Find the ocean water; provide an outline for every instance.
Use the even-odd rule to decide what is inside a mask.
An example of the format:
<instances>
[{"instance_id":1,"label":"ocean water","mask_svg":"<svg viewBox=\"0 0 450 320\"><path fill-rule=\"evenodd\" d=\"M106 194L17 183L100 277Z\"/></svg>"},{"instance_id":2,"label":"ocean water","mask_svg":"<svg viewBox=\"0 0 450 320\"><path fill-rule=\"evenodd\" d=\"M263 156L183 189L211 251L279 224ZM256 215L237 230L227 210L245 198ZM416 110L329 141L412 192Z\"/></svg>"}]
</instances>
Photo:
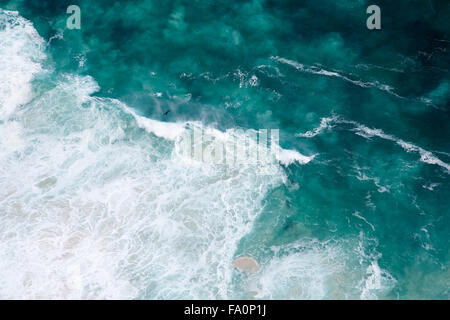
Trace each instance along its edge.
<instances>
[{"instance_id":1,"label":"ocean water","mask_svg":"<svg viewBox=\"0 0 450 320\"><path fill-rule=\"evenodd\" d=\"M44 299L450 299L450 138L450 2L443 0L376 1L381 8L382 30L366 29L367 7L373 3L365 0L243 1L174 1L0 0L0 298ZM242 130L278 129L281 156L264 163L218 165L192 159L181 151L183 135L201 129L209 140L228 142L243 138ZM233 261L240 256L251 256L260 264L257 273L245 273L233 267ZM73 3L81 8L81 30L68 30L66 8Z\"/></svg>"}]
</instances>

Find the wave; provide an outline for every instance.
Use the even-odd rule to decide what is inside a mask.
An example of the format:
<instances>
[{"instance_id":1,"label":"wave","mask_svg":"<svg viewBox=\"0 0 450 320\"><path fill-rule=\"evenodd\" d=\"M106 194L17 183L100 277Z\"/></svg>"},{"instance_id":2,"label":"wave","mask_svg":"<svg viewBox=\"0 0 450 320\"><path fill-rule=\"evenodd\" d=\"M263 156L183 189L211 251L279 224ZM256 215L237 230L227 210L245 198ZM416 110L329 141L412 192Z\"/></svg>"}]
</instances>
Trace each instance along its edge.
<instances>
[{"instance_id":1,"label":"wave","mask_svg":"<svg viewBox=\"0 0 450 320\"><path fill-rule=\"evenodd\" d=\"M331 129L335 126L332 124L337 121L337 117L332 116L334 117L328 117L322 118L319 126L310 131L308 131L304 133L299 133L294 136L298 137L311 138L316 136L320 134L322 131Z\"/></svg>"},{"instance_id":2,"label":"wave","mask_svg":"<svg viewBox=\"0 0 450 320\"><path fill-rule=\"evenodd\" d=\"M251 163L238 166L217 166L202 162L193 162L178 151L182 134L198 125L211 137L227 141L240 134L237 130L220 131L197 122L165 123L140 116L119 100L93 96L100 88L90 76L63 75L49 72L45 81L51 81L50 90L33 85L33 79L44 72L45 43L29 22L14 12L1 10L0 15L0 69L2 74L0 96L1 132L0 147L0 208L2 212L0 222L0 297L6 299L18 298L45 299L110 299L114 298L179 299L215 299L232 297L233 258L240 239L250 231L254 220L264 208L263 199L270 190L284 183L286 176L281 164L288 165L293 162L306 163L312 159L292 150L280 149L279 160L256 165Z\"/></svg>"},{"instance_id":3,"label":"wave","mask_svg":"<svg viewBox=\"0 0 450 320\"><path fill-rule=\"evenodd\" d=\"M306 238L298 240L288 245L271 247L273 256L262 268L259 273L252 275L245 279L242 285L246 294L243 298L271 299L376 299L384 294L394 287L396 280L385 270L379 267L378 261L382 256L374 249L370 252L366 247L373 246L372 239L367 239L362 232L358 241L345 239L326 241L322 242L316 239L310 239Z\"/></svg>"},{"instance_id":4,"label":"wave","mask_svg":"<svg viewBox=\"0 0 450 320\"><path fill-rule=\"evenodd\" d=\"M320 134L324 131L333 129L337 125L342 124L351 126L351 131L360 136L369 139L375 137L394 142L407 152L417 152L420 156L420 161L428 164L437 165L443 168L450 174L450 165L441 160L432 152L424 149L418 146L386 133L382 129L370 128L353 120L347 120L338 116L328 117L322 118L319 126L310 131L296 134L297 137L308 138L314 137Z\"/></svg>"},{"instance_id":5,"label":"wave","mask_svg":"<svg viewBox=\"0 0 450 320\"><path fill-rule=\"evenodd\" d=\"M0 26L2 26L0 37L0 69L2 72L0 79L0 120L5 120L11 115L18 106L27 102L32 98L32 92L30 83L36 74L42 71L41 62L45 57L42 50L45 43L34 28L31 23L19 16L17 12L7 11L0 9Z\"/></svg>"},{"instance_id":6,"label":"wave","mask_svg":"<svg viewBox=\"0 0 450 320\"><path fill-rule=\"evenodd\" d=\"M94 96L100 88L92 77L48 72L42 65L45 58L44 42L28 21L20 17L17 12L0 11L0 39L7 41L12 49L5 46L0 48L0 68L6 89L0 91L0 163L0 270L0 299L222 299L246 296L254 298L344 298L351 297L374 298L375 294L391 288L387 272L377 267L377 259L369 259L362 264L345 243L323 243L302 240L290 245L273 248L273 258L260 262L261 270L249 279L248 287L237 291L233 262L240 240L251 231L255 219L264 209L264 199L269 192L287 181L284 165L309 163L315 156L305 156L294 150L285 150L276 144L277 156L274 161L227 166L193 160L180 151L184 134L198 128L205 132L204 141L220 140L226 143L243 137L239 129L221 131L198 122L165 123L144 117L119 100ZM50 85L38 86L32 80L45 72ZM319 129L306 136L315 136L334 122L326 120ZM346 282L346 275L355 272L359 275ZM254 140L251 144L252 151L258 146ZM355 279L366 285L359 287Z\"/></svg>"},{"instance_id":7,"label":"wave","mask_svg":"<svg viewBox=\"0 0 450 320\"><path fill-rule=\"evenodd\" d=\"M204 134L203 139L203 143L206 144L215 140L220 140L225 146L227 143L241 140L244 135L241 130L229 129L223 132L214 128L204 126L199 122L192 121L188 122L170 123L157 121L137 115L132 109L125 105L122 105L122 108L136 119L138 126L155 135L166 139L179 142L176 148L179 154L183 154L180 149L181 140L188 130L191 132L196 129ZM288 166L293 163L306 164L313 160L316 155L306 156L295 150L282 149L275 141L276 144L272 146L277 161L284 166ZM256 152L259 146L257 141L248 141L250 152ZM253 130L255 136L259 133Z\"/></svg>"},{"instance_id":8,"label":"wave","mask_svg":"<svg viewBox=\"0 0 450 320\"><path fill-rule=\"evenodd\" d=\"M437 165L445 169L446 169L447 173L450 173L450 165L444 162L438 158L431 152L426 150L411 143L407 142L392 135L386 134L380 129L372 129L354 122L348 122L355 124L354 130L357 134L362 136L366 138L370 138L375 136L380 138L394 142L400 146L407 152L414 152L419 153L420 157L420 161L425 163Z\"/></svg>"},{"instance_id":9,"label":"wave","mask_svg":"<svg viewBox=\"0 0 450 320\"><path fill-rule=\"evenodd\" d=\"M337 78L344 80L354 85L364 88L375 88L382 91L386 92L396 97L402 99L406 99L399 95L394 92L394 88L388 85L377 82L365 82L360 80L356 80L352 79L348 76L335 71L331 71L321 68L317 66L308 66L295 61L280 57L274 55L271 59L280 63L282 63L290 66L301 72Z\"/></svg>"}]
</instances>

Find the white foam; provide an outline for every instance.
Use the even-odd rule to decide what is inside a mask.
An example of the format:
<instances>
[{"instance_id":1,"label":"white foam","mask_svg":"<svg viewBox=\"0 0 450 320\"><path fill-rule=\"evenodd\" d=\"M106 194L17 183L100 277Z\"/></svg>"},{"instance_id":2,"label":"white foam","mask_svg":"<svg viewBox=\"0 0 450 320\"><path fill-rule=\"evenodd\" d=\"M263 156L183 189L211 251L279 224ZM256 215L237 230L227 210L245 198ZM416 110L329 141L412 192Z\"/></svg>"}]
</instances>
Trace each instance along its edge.
<instances>
[{"instance_id":1,"label":"white foam","mask_svg":"<svg viewBox=\"0 0 450 320\"><path fill-rule=\"evenodd\" d=\"M419 153L421 162L439 166L445 169L447 173L450 173L450 165L441 160L431 152L409 142L407 142L392 135L386 133L381 129L368 127L355 121L345 119L338 116L334 116L330 117L325 117L321 119L320 125L312 130L302 133L295 134L298 137L312 138L320 134L326 130L330 130L339 124L350 125L352 126L351 130L356 134L367 139L370 139L376 137L394 142L407 152L414 152Z\"/></svg>"},{"instance_id":2,"label":"white foam","mask_svg":"<svg viewBox=\"0 0 450 320\"><path fill-rule=\"evenodd\" d=\"M394 287L397 281L388 271L383 269L379 266L379 262L382 256L376 249L378 245L378 240L367 237L361 230L359 237L359 242L358 247L356 250L360 255L360 264L363 266L367 266L365 273L357 286L360 291L360 295L359 298L365 300L370 300L379 299L381 293L382 294L388 292Z\"/></svg>"},{"instance_id":3,"label":"white foam","mask_svg":"<svg viewBox=\"0 0 450 320\"><path fill-rule=\"evenodd\" d=\"M37 93L33 100L20 98L10 89L0 91L4 117L14 116L14 120L8 120L0 127L10 136L0 135L0 212L0 299L127 299L136 298L159 299L216 299L233 297L233 262L239 241L251 230L254 220L263 209L263 199L269 191L283 183L286 177L278 162L237 166L216 166L200 162L192 163L177 153L180 135L194 126L201 126L208 136L229 141L241 133L233 128L224 132L195 123L165 123L140 117L120 101L91 96L99 87L91 77L54 75L55 87L50 90ZM255 276L256 297L315 298L343 296L339 285L350 270L342 266L346 259L341 246L313 242L281 249ZM0 12L0 20L11 15L16 22L0 32L9 32L17 41L31 55L23 60L21 50L0 52L11 56L9 70L18 70L31 61L22 78L9 77L6 85L21 84L28 88L22 93L31 92L31 80L42 68L35 62L44 56L41 43L30 23L13 13ZM279 162L286 165L293 162L306 163L312 159L292 150L280 150Z\"/></svg>"},{"instance_id":4,"label":"white foam","mask_svg":"<svg viewBox=\"0 0 450 320\"><path fill-rule=\"evenodd\" d=\"M179 123L163 122L144 117L138 115L131 109L127 106L123 104L123 109L128 113L132 115L136 120L139 127L146 130L147 132L155 134L156 136L170 140L175 140L180 137L185 130L186 123Z\"/></svg>"},{"instance_id":5,"label":"white foam","mask_svg":"<svg viewBox=\"0 0 450 320\"><path fill-rule=\"evenodd\" d=\"M43 60L42 47L46 44L33 27L31 23L19 16L17 12L7 11L0 9L0 113L0 120L7 120L17 107L29 101L32 97L31 82L36 74L42 70L40 63Z\"/></svg>"},{"instance_id":6,"label":"white foam","mask_svg":"<svg viewBox=\"0 0 450 320\"><path fill-rule=\"evenodd\" d=\"M172 298L214 299L230 297L234 269L232 265L238 241L251 230L254 220L263 208L263 200L268 191L284 182L285 174L278 162L227 167L187 161L176 152L181 134L195 123L172 124L155 121L137 115L120 101L91 96L99 87L91 77L51 74L56 86L50 90L37 92L33 100L28 99L17 100L15 93L8 89L0 92L3 109L15 118L3 124L2 130L10 132L8 138L1 136L0 199L0 298L7 299L53 299ZM44 55L40 40L28 22L14 14L1 12L0 16L13 15L16 22L3 31L13 35L23 48L35 48L25 60L21 58L22 51L1 51L9 56L11 72L22 67L23 63L40 59ZM234 130L223 132L213 128L203 127L207 134L226 141L240 133ZM7 84L25 84L30 91L32 78L40 69L39 65L29 64L34 66L19 83L12 76ZM300 155L292 152L286 158L303 161Z\"/></svg>"},{"instance_id":7,"label":"white foam","mask_svg":"<svg viewBox=\"0 0 450 320\"><path fill-rule=\"evenodd\" d=\"M202 133L203 137L202 138L204 144L213 140L218 140L225 145L230 142L234 142L246 134L241 132L241 130L229 129L223 132L214 128L204 126L199 122L194 121L173 123L169 122L163 122L143 117L138 115L126 105L121 104L121 107L135 118L139 127L145 129L147 132L152 133L159 137L173 141L178 141L177 147L180 147L180 140L187 131L192 131L195 129ZM277 160L282 164L286 166L295 163L302 164L306 164L315 158L316 155L306 156L295 150L283 149L277 144L272 146ZM250 152L257 150L258 146L256 141L249 141L248 136L246 136Z\"/></svg>"},{"instance_id":8,"label":"white foam","mask_svg":"<svg viewBox=\"0 0 450 320\"><path fill-rule=\"evenodd\" d=\"M298 62L277 56L274 56L270 58L276 61L290 66L301 72L337 78L344 80L354 85L364 88L375 88L386 92L399 98L403 99L405 98L397 94L393 90L395 89L390 86L385 84L381 84L377 82L366 82L359 80L354 80L345 75L335 71L331 71L320 68L316 66L307 66Z\"/></svg>"},{"instance_id":9,"label":"white foam","mask_svg":"<svg viewBox=\"0 0 450 320\"><path fill-rule=\"evenodd\" d=\"M174 143L141 131L137 118L123 111L123 104L114 100L89 97L88 93L97 88L92 79L66 78L55 88L45 93L23 109L22 133L27 152L19 159L13 159L11 153L1 155L5 158L0 177L0 189L6 190L0 195L0 205L3 213L0 225L0 272L4 275L0 281L0 298L224 298L228 297L233 270L232 263L237 243L250 230L254 219L262 209L262 200L267 191L282 182L284 174L278 164L267 164L271 169L271 175L260 175L261 168L254 165L220 168L200 163L196 165L181 160L173 153ZM144 122L145 129L155 130L154 123Z\"/></svg>"},{"instance_id":10,"label":"white foam","mask_svg":"<svg viewBox=\"0 0 450 320\"><path fill-rule=\"evenodd\" d=\"M363 238L358 242L342 239L338 241L329 241L323 242L313 239L301 239L288 245L272 248L274 255L270 260L263 264L258 272L243 279L242 287L245 293L242 298L275 299L372 299L386 296L395 284L395 279L386 271L379 267L378 262L382 257L374 250L368 254L371 244Z\"/></svg>"},{"instance_id":11,"label":"white foam","mask_svg":"<svg viewBox=\"0 0 450 320\"><path fill-rule=\"evenodd\" d=\"M413 144L385 133L380 129L372 129L365 126L352 121L347 121L347 123L351 123L355 125L354 130L357 134L366 138L377 137L394 142L403 148L407 152L415 152L419 153L420 157L420 161L425 163L437 165L445 169L446 169L447 173L450 173L450 165L444 162L438 158L431 152L424 149Z\"/></svg>"},{"instance_id":12,"label":"white foam","mask_svg":"<svg viewBox=\"0 0 450 320\"><path fill-rule=\"evenodd\" d=\"M9 152L21 150L25 145L25 144L22 138L22 127L20 123L14 121L10 121L0 126L0 135L2 138L0 141L0 145L4 152L9 151Z\"/></svg>"},{"instance_id":13,"label":"white foam","mask_svg":"<svg viewBox=\"0 0 450 320\"><path fill-rule=\"evenodd\" d=\"M313 160L314 159L316 155L306 156L301 154L295 150L291 150L279 148L279 150L277 154L277 158L280 162L282 164L286 166L296 162L300 164L306 164Z\"/></svg>"},{"instance_id":14,"label":"white foam","mask_svg":"<svg viewBox=\"0 0 450 320\"><path fill-rule=\"evenodd\" d=\"M371 227L372 231L375 231L375 227L369 222L368 221L368 220L359 214L360 213L356 211L356 212L353 213L353 217L354 216L360 219L365 222L365 223Z\"/></svg>"},{"instance_id":15,"label":"white foam","mask_svg":"<svg viewBox=\"0 0 450 320\"><path fill-rule=\"evenodd\" d=\"M337 120L337 118L333 116L334 117L327 117L321 118L321 120L320 125L312 130L302 133L296 134L297 137L311 138L316 136L325 130L328 130L333 128L334 127L333 123Z\"/></svg>"},{"instance_id":16,"label":"white foam","mask_svg":"<svg viewBox=\"0 0 450 320\"><path fill-rule=\"evenodd\" d=\"M361 293L360 298L364 300L371 300L378 299L377 292L385 290L390 289L396 281L388 272L380 268L377 261L372 261L370 266L366 270L367 278L363 281L364 285Z\"/></svg>"},{"instance_id":17,"label":"white foam","mask_svg":"<svg viewBox=\"0 0 450 320\"><path fill-rule=\"evenodd\" d=\"M304 248L284 254L274 257L263 268L250 282L248 290L252 291L256 293L254 297L258 299L325 299L330 297L330 283L334 277L343 271L342 261L337 260L338 256L339 248L332 246L321 246L317 244L308 244Z\"/></svg>"}]
</instances>

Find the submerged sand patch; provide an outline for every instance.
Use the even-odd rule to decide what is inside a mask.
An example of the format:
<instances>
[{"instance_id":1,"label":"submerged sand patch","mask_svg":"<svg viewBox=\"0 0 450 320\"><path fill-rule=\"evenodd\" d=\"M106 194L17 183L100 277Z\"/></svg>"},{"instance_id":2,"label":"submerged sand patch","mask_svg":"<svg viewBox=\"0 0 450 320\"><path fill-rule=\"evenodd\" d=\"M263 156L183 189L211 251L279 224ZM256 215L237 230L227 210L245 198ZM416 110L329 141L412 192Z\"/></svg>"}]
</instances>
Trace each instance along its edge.
<instances>
[{"instance_id":1,"label":"submerged sand patch","mask_svg":"<svg viewBox=\"0 0 450 320\"><path fill-rule=\"evenodd\" d=\"M233 262L233 266L241 271L247 272L249 273L253 273L257 272L259 268L259 264L258 263L254 258L250 257L243 256L238 258Z\"/></svg>"}]
</instances>

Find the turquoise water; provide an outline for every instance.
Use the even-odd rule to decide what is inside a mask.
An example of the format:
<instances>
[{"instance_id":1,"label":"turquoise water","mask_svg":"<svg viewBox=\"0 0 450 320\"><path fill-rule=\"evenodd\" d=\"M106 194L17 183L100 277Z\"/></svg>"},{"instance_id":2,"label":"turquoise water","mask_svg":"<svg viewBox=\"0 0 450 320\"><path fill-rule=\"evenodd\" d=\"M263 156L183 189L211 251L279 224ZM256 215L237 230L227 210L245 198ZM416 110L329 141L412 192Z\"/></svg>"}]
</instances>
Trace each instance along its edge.
<instances>
[{"instance_id":1,"label":"turquoise water","mask_svg":"<svg viewBox=\"0 0 450 320\"><path fill-rule=\"evenodd\" d=\"M382 13L382 30L370 31L366 27L368 1L256 1L54 1L0 0L0 165L0 298L233 299L450 299L450 213L448 208L450 168L449 94L450 6L448 1L377 1ZM226 143L241 135L237 129L279 129L279 145L290 157L258 165L249 163L235 166L212 165L187 158L179 152L181 135L197 128ZM233 267L235 257L251 256L260 264L257 273L243 273ZM81 7L81 30L66 29L67 7L73 3Z\"/></svg>"}]
</instances>

